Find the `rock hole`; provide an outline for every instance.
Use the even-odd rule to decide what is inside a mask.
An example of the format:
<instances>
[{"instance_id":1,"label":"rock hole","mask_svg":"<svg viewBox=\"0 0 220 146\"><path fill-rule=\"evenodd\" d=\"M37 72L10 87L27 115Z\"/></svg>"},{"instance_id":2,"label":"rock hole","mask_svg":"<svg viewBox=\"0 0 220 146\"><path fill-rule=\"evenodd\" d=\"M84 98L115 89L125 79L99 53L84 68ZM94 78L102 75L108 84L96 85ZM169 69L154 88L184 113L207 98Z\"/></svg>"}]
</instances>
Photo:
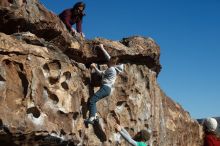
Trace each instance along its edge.
<instances>
[{"instance_id":1,"label":"rock hole","mask_svg":"<svg viewBox=\"0 0 220 146\"><path fill-rule=\"evenodd\" d=\"M144 124L144 126L148 129L149 128L149 124Z\"/></svg>"},{"instance_id":2,"label":"rock hole","mask_svg":"<svg viewBox=\"0 0 220 146\"><path fill-rule=\"evenodd\" d=\"M82 109L81 107L81 112L83 116L84 120L87 116L88 106L88 104L83 97L81 100L81 105ZM88 98L88 100L89 100L89 99Z\"/></svg>"},{"instance_id":3,"label":"rock hole","mask_svg":"<svg viewBox=\"0 0 220 146\"><path fill-rule=\"evenodd\" d=\"M82 130L78 130L79 136L82 137Z\"/></svg>"},{"instance_id":4,"label":"rock hole","mask_svg":"<svg viewBox=\"0 0 220 146\"><path fill-rule=\"evenodd\" d=\"M68 117L68 114L60 110L58 110L57 113L63 116Z\"/></svg>"},{"instance_id":5,"label":"rock hole","mask_svg":"<svg viewBox=\"0 0 220 146\"><path fill-rule=\"evenodd\" d=\"M15 62L18 66L20 71L24 71L24 67L22 63L16 62Z\"/></svg>"},{"instance_id":6,"label":"rock hole","mask_svg":"<svg viewBox=\"0 0 220 146\"><path fill-rule=\"evenodd\" d=\"M157 137L158 135L158 131L154 130L152 133L153 137Z\"/></svg>"},{"instance_id":7,"label":"rock hole","mask_svg":"<svg viewBox=\"0 0 220 146\"><path fill-rule=\"evenodd\" d=\"M119 101L115 104L118 106L120 106L124 104L125 103L127 102L125 101Z\"/></svg>"},{"instance_id":8,"label":"rock hole","mask_svg":"<svg viewBox=\"0 0 220 146\"><path fill-rule=\"evenodd\" d=\"M147 76L146 79L146 88L150 90L150 80Z\"/></svg>"},{"instance_id":9,"label":"rock hole","mask_svg":"<svg viewBox=\"0 0 220 146\"><path fill-rule=\"evenodd\" d=\"M118 116L114 110L110 111L111 114L114 119L115 119L116 123L118 123L119 125L120 121L120 120Z\"/></svg>"},{"instance_id":10,"label":"rock hole","mask_svg":"<svg viewBox=\"0 0 220 146\"><path fill-rule=\"evenodd\" d=\"M66 135L66 133L62 128L60 132L62 135Z\"/></svg>"},{"instance_id":11,"label":"rock hole","mask_svg":"<svg viewBox=\"0 0 220 146\"><path fill-rule=\"evenodd\" d=\"M48 79L50 84L52 85L57 83L59 80L59 78L49 77Z\"/></svg>"},{"instance_id":12,"label":"rock hole","mask_svg":"<svg viewBox=\"0 0 220 146\"><path fill-rule=\"evenodd\" d=\"M0 119L0 127L4 126L3 125L2 119Z\"/></svg>"},{"instance_id":13,"label":"rock hole","mask_svg":"<svg viewBox=\"0 0 220 146\"><path fill-rule=\"evenodd\" d=\"M49 63L49 68L52 70L60 70L61 68L61 63L57 60L55 60Z\"/></svg>"},{"instance_id":14,"label":"rock hole","mask_svg":"<svg viewBox=\"0 0 220 146\"><path fill-rule=\"evenodd\" d=\"M126 102L125 106L126 108L130 108L128 104Z\"/></svg>"},{"instance_id":15,"label":"rock hole","mask_svg":"<svg viewBox=\"0 0 220 146\"><path fill-rule=\"evenodd\" d=\"M86 86L90 84L91 82L89 77L85 77L83 80L84 85ZM89 85L92 86L94 85Z\"/></svg>"},{"instance_id":16,"label":"rock hole","mask_svg":"<svg viewBox=\"0 0 220 146\"><path fill-rule=\"evenodd\" d=\"M0 76L0 81L6 81L1 75Z\"/></svg>"},{"instance_id":17,"label":"rock hole","mask_svg":"<svg viewBox=\"0 0 220 146\"><path fill-rule=\"evenodd\" d=\"M27 114L32 114L35 118L39 118L41 113L40 112L38 108L36 107L32 107L27 109Z\"/></svg>"},{"instance_id":18,"label":"rock hole","mask_svg":"<svg viewBox=\"0 0 220 146\"><path fill-rule=\"evenodd\" d=\"M63 76L65 76L66 80L70 80L71 76L71 74L68 70L67 72L65 72L64 71Z\"/></svg>"},{"instance_id":19,"label":"rock hole","mask_svg":"<svg viewBox=\"0 0 220 146\"><path fill-rule=\"evenodd\" d=\"M69 90L68 84L66 82L62 82L61 85L63 88L63 89L68 90Z\"/></svg>"},{"instance_id":20,"label":"rock hole","mask_svg":"<svg viewBox=\"0 0 220 146\"><path fill-rule=\"evenodd\" d=\"M49 91L49 88L48 90L45 86L44 88L47 92L48 93L48 97L52 100L54 104L57 104L59 102L59 98L54 94Z\"/></svg>"},{"instance_id":21,"label":"rock hole","mask_svg":"<svg viewBox=\"0 0 220 146\"><path fill-rule=\"evenodd\" d=\"M127 104L125 104L125 108L126 107L128 112L130 116L131 121L136 122L136 120L134 120L132 115L132 111L129 105Z\"/></svg>"},{"instance_id":22,"label":"rock hole","mask_svg":"<svg viewBox=\"0 0 220 146\"><path fill-rule=\"evenodd\" d=\"M17 67L17 71L20 78L22 82L24 96L26 97L27 92L29 83L25 73L24 72L24 68L23 64L18 62L14 62L14 63Z\"/></svg>"},{"instance_id":23,"label":"rock hole","mask_svg":"<svg viewBox=\"0 0 220 146\"><path fill-rule=\"evenodd\" d=\"M132 116L130 120L130 121L136 123L137 123L137 120L135 118L134 120Z\"/></svg>"},{"instance_id":24,"label":"rock hole","mask_svg":"<svg viewBox=\"0 0 220 146\"><path fill-rule=\"evenodd\" d=\"M9 0L7 1L11 4L13 4L13 0Z\"/></svg>"},{"instance_id":25,"label":"rock hole","mask_svg":"<svg viewBox=\"0 0 220 146\"><path fill-rule=\"evenodd\" d=\"M54 94L50 94L49 97L52 101L53 99L54 104L57 104L59 102L59 98Z\"/></svg>"},{"instance_id":26,"label":"rock hole","mask_svg":"<svg viewBox=\"0 0 220 146\"><path fill-rule=\"evenodd\" d=\"M27 78L25 74L19 71L18 70L18 74L21 80L23 88L23 93L25 98L26 97L28 90L29 83Z\"/></svg>"},{"instance_id":27,"label":"rock hole","mask_svg":"<svg viewBox=\"0 0 220 146\"><path fill-rule=\"evenodd\" d=\"M51 133L57 134L57 132L53 130L52 129Z\"/></svg>"},{"instance_id":28,"label":"rock hole","mask_svg":"<svg viewBox=\"0 0 220 146\"><path fill-rule=\"evenodd\" d=\"M93 129L95 134L99 139L102 143L103 142L107 141L107 137L100 124L98 123L100 122L95 122L93 125Z\"/></svg>"},{"instance_id":29,"label":"rock hole","mask_svg":"<svg viewBox=\"0 0 220 146\"><path fill-rule=\"evenodd\" d=\"M25 135L19 135L19 136L15 138L19 141L24 141L26 139Z\"/></svg>"},{"instance_id":30,"label":"rock hole","mask_svg":"<svg viewBox=\"0 0 220 146\"><path fill-rule=\"evenodd\" d=\"M74 142L70 142L69 141L68 146L75 146L75 143ZM77 143L77 142L76 141L76 143ZM79 142L78 141L78 143L79 143Z\"/></svg>"},{"instance_id":31,"label":"rock hole","mask_svg":"<svg viewBox=\"0 0 220 146\"><path fill-rule=\"evenodd\" d=\"M44 70L48 72L50 71L48 64L44 64L43 67Z\"/></svg>"},{"instance_id":32,"label":"rock hole","mask_svg":"<svg viewBox=\"0 0 220 146\"><path fill-rule=\"evenodd\" d=\"M153 143L153 145L157 145L157 140L154 140Z\"/></svg>"},{"instance_id":33,"label":"rock hole","mask_svg":"<svg viewBox=\"0 0 220 146\"><path fill-rule=\"evenodd\" d=\"M70 133L69 135L73 136L77 134L74 133Z\"/></svg>"},{"instance_id":34,"label":"rock hole","mask_svg":"<svg viewBox=\"0 0 220 146\"><path fill-rule=\"evenodd\" d=\"M10 65L11 61L7 59L2 61L4 62L3 63L6 65Z\"/></svg>"},{"instance_id":35,"label":"rock hole","mask_svg":"<svg viewBox=\"0 0 220 146\"><path fill-rule=\"evenodd\" d=\"M128 77L124 75L120 74L121 80L124 82L128 82Z\"/></svg>"},{"instance_id":36,"label":"rock hole","mask_svg":"<svg viewBox=\"0 0 220 146\"><path fill-rule=\"evenodd\" d=\"M127 131L129 131L129 127L125 127L123 128Z\"/></svg>"},{"instance_id":37,"label":"rock hole","mask_svg":"<svg viewBox=\"0 0 220 146\"><path fill-rule=\"evenodd\" d=\"M78 112L74 112L73 115L73 119L76 120L78 118L79 114Z\"/></svg>"},{"instance_id":38,"label":"rock hole","mask_svg":"<svg viewBox=\"0 0 220 146\"><path fill-rule=\"evenodd\" d=\"M24 67L22 63L16 62L15 61L12 63L13 62L7 59L2 61L4 62L3 63L6 65L12 67L10 68L15 68L18 74L18 76L19 76L23 87L23 91L24 97L26 97L28 90L29 83L27 78L25 74L24 72L23 74L24 68ZM5 81L5 80L0 74L0 81Z\"/></svg>"}]
</instances>

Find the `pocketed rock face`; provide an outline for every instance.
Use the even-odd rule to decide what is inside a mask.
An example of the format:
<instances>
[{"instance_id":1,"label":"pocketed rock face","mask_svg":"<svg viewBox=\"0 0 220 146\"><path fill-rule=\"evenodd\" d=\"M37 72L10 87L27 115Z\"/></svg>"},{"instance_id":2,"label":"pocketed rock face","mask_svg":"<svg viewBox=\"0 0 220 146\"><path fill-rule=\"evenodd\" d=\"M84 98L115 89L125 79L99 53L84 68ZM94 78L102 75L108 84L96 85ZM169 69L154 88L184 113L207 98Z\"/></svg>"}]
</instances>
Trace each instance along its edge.
<instances>
[{"instance_id":1,"label":"pocketed rock face","mask_svg":"<svg viewBox=\"0 0 220 146\"><path fill-rule=\"evenodd\" d=\"M157 73L151 70L145 65L139 65L132 63L126 63L124 72L118 76L112 95L97 103L100 125L86 128L83 122L87 115L86 103L90 94L90 86L89 82L90 78L89 70L83 64L72 61L72 64L67 56L61 52L58 48L47 44L44 40L36 38L31 33L18 34L11 36L0 33L0 43L1 49L0 54L0 99L1 131L0 141L6 143L13 142L18 145L35 143L42 144L54 144L56 145L68 143L74 145L79 144L92 145L90 146L104 144L108 145L127 144L119 136L119 134L115 132L114 125L117 122L125 126L128 131L133 135L142 129L147 128L152 130L152 137L150 143L154 143L154 145L167 145L198 146L200 142L199 132L199 125L190 118L189 114L163 94L156 82L156 77ZM32 45L37 42L38 46ZM26 36L30 39L28 42Z\"/></svg>"},{"instance_id":2,"label":"pocketed rock face","mask_svg":"<svg viewBox=\"0 0 220 146\"><path fill-rule=\"evenodd\" d=\"M24 135L34 134L44 136L49 134L64 139L62 140L69 139L68 136L73 140L78 140L79 131L83 125L83 120L80 115L81 109L81 100L87 100L88 96L88 92L83 80L83 71L78 67L72 65L66 56L61 54L57 55L60 51L56 52L54 50L44 47L29 45L14 38L0 33L0 44L1 48L0 59L0 74L1 78L0 85L0 112L2 124L1 127L3 130L1 134L6 134L16 141L13 142L21 144L24 143ZM19 136L23 135L23 140L16 136L16 134ZM4 127L9 130L4 131ZM31 142L34 137L29 140Z\"/></svg>"},{"instance_id":3,"label":"pocketed rock face","mask_svg":"<svg viewBox=\"0 0 220 146\"><path fill-rule=\"evenodd\" d=\"M0 14L11 18L6 21L5 17L0 17L4 21L0 21L0 30L5 33L0 33L0 144L5 145L83 145L89 146L108 145L119 145L124 146L128 145L115 130L114 125L118 123L125 127L132 136L142 129L147 129L151 131L150 145L159 146L198 146L202 145L202 129L196 121L192 120L188 112L184 111L181 106L177 104L164 94L157 83L157 77L161 69L159 60L160 54L159 46L150 38L136 36L125 38L120 41L113 41L101 38L93 40L81 40L70 36L63 25L55 15L48 11L40 4L35 0L25 1L18 7L10 1L4 1L0 10ZM121 63L125 64L124 72L118 75L112 94L97 103L99 119L99 124L95 123L94 126L89 125L87 128L84 124L84 119L88 117L87 104L89 98L93 93L92 83L98 84L98 81L91 77L91 70L85 67L94 62L101 64L101 68L107 68L104 64L105 60L100 57L100 53L98 49L93 46L99 42L103 43L110 55L119 57ZM28 27L21 31L29 31L31 32L14 33L12 25L16 22L16 25L25 24L33 27ZM37 13L25 15L30 8L42 9ZM53 36L53 32L62 32L57 36ZM53 23L57 22L57 26L52 28ZM94 91L98 91L98 87L94 87ZM17 12L22 12L20 18ZM52 19L45 19L49 15ZM39 29L41 25L45 29ZM39 19L45 20L40 22ZM62 46L59 42L63 42ZM48 33L48 28L51 28Z\"/></svg>"}]
</instances>

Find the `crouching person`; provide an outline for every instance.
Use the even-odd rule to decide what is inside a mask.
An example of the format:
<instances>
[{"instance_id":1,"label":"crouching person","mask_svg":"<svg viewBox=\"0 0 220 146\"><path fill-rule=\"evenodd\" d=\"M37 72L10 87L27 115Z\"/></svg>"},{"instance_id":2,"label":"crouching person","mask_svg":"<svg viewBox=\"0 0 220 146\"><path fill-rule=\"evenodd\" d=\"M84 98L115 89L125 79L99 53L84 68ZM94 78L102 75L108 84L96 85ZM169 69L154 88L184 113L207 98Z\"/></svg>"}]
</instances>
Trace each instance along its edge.
<instances>
[{"instance_id":1,"label":"crouching person","mask_svg":"<svg viewBox=\"0 0 220 146\"><path fill-rule=\"evenodd\" d=\"M217 119L211 118L206 118L203 123L204 127L204 131L205 135L204 140L204 146L220 146L220 138L217 134L216 130L218 126L218 124L216 120Z\"/></svg>"}]
</instances>

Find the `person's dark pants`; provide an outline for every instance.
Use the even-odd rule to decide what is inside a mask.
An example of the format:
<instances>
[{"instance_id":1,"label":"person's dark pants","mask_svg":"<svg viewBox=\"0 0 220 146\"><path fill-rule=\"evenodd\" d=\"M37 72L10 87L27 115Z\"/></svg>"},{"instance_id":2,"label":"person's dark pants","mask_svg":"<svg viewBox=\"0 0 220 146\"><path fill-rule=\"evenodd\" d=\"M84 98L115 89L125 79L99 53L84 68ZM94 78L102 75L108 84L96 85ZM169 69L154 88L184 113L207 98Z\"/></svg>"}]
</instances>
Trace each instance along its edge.
<instances>
[{"instance_id":1,"label":"person's dark pants","mask_svg":"<svg viewBox=\"0 0 220 146\"><path fill-rule=\"evenodd\" d=\"M89 102L89 110L90 114L89 117L95 116L95 115L97 111L96 106L96 102L107 96L109 96L111 92L111 88L109 86L103 85L102 85L98 91L92 96Z\"/></svg>"}]
</instances>

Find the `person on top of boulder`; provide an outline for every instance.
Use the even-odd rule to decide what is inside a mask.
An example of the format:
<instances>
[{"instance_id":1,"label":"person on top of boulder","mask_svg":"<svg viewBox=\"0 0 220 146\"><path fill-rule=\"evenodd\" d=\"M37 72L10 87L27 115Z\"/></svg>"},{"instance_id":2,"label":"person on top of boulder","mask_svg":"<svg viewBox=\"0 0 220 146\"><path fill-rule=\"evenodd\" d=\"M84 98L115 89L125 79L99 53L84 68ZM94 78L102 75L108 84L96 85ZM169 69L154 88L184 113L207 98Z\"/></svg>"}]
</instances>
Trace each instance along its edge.
<instances>
[{"instance_id":1,"label":"person on top of boulder","mask_svg":"<svg viewBox=\"0 0 220 146\"><path fill-rule=\"evenodd\" d=\"M140 133L139 131L135 137L137 138L132 139L129 133L122 127L118 124L115 125L116 130L120 133L125 140L133 146L147 146L146 142L150 139L150 132L149 132L146 130L141 130ZM136 139L138 140L133 140Z\"/></svg>"},{"instance_id":2,"label":"person on top of boulder","mask_svg":"<svg viewBox=\"0 0 220 146\"><path fill-rule=\"evenodd\" d=\"M216 130L218 126L218 124L216 120L217 119L211 118L206 118L203 123L205 135L204 140L204 146L220 146L220 138L217 134Z\"/></svg>"},{"instance_id":3,"label":"person on top of boulder","mask_svg":"<svg viewBox=\"0 0 220 146\"><path fill-rule=\"evenodd\" d=\"M61 19L66 26L69 31L70 31L72 35L77 35L77 33L80 33L82 37L86 37L85 36L82 31L82 22L83 18L85 15L84 10L86 6L85 3L81 2L77 2L73 7L74 8L66 9L61 13L59 14L59 18ZM76 24L76 30L71 26L73 25Z\"/></svg>"},{"instance_id":4,"label":"person on top of boulder","mask_svg":"<svg viewBox=\"0 0 220 146\"><path fill-rule=\"evenodd\" d=\"M99 90L91 97L88 103L89 114L89 118L85 120L85 123L90 124L94 124L94 121L98 119L97 115L96 102L107 96L109 96L111 93L112 88L115 82L117 73L121 73L123 70L123 64L118 64L118 58L116 57L111 57L108 53L104 48L103 44L100 44L99 47L102 51L104 55L103 57L107 59L108 62L107 63L108 68L106 70L102 71L99 70L94 63L89 66L93 69L94 69L97 74L101 76L101 86Z\"/></svg>"}]
</instances>

